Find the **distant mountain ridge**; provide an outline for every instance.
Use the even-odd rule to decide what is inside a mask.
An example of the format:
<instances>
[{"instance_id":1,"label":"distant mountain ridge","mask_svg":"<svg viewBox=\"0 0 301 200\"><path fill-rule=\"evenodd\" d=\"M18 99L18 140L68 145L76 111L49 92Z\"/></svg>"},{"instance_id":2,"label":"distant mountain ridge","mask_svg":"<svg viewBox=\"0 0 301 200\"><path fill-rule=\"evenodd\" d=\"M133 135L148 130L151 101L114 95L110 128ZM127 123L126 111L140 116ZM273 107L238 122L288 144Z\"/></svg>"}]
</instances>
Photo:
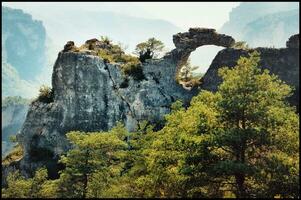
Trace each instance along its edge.
<instances>
[{"instance_id":1,"label":"distant mountain ridge","mask_svg":"<svg viewBox=\"0 0 301 200\"><path fill-rule=\"evenodd\" d=\"M19 96L15 96L11 97L7 97L3 99L2 100L2 132L2 157L6 155L13 147L14 144L9 140L9 137L12 136L16 135L17 133L21 128L25 120L26 116L29 106L30 101L29 99L25 99Z\"/></svg>"},{"instance_id":2,"label":"distant mountain ridge","mask_svg":"<svg viewBox=\"0 0 301 200\"><path fill-rule=\"evenodd\" d=\"M275 13L264 16L256 20L251 22L246 25L242 32L243 35L242 40L248 41L253 47L262 46L273 46L278 48L280 47L284 47L286 39L290 36L299 33L298 27L299 25L299 9Z\"/></svg>"},{"instance_id":3,"label":"distant mountain ridge","mask_svg":"<svg viewBox=\"0 0 301 200\"><path fill-rule=\"evenodd\" d=\"M294 34L299 33L299 2L243 2L238 6L232 9L229 15L229 21L225 23L219 31L223 33L228 34L232 36L237 40L243 40L247 42L251 47L266 46L285 47L285 42L290 35Z\"/></svg>"},{"instance_id":4,"label":"distant mountain ridge","mask_svg":"<svg viewBox=\"0 0 301 200\"><path fill-rule=\"evenodd\" d=\"M41 21L34 20L31 15L28 14L19 9L12 9L8 7L2 7L2 80L2 96L20 95L24 97L32 97L37 93L33 92L37 89L37 86L33 79L41 72L46 60L45 51L46 53L45 40L46 34L45 29Z\"/></svg>"},{"instance_id":5,"label":"distant mountain ridge","mask_svg":"<svg viewBox=\"0 0 301 200\"><path fill-rule=\"evenodd\" d=\"M44 27L41 21L34 20L30 14L25 13L19 9L12 9L8 7L2 7L2 40L3 38L2 48L6 62L12 65L18 72L21 78L27 80L31 80L33 76L37 75L41 70L41 66L45 65L45 42L46 32Z\"/></svg>"}]
</instances>

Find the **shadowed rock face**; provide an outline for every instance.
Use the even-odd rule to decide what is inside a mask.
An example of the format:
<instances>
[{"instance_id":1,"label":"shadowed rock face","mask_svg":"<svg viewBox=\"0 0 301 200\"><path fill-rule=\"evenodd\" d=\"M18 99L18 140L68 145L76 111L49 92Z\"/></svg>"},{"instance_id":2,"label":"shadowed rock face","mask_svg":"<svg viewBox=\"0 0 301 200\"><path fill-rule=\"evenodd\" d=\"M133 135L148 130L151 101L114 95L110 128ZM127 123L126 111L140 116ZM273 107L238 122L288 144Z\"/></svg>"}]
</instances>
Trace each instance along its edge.
<instances>
[{"instance_id":1,"label":"shadowed rock face","mask_svg":"<svg viewBox=\"0 0 301 200\"><path fill-rule=\"evenodd\" d=\"M296 35L291 36L287 42L286 43L287 48L298 48L299 50L299 34L294 34Z\"/></svg>"},{"instance_id":2,"label":"shadowed rock face","mask_svg":"<svg viewBox=\"0 0 301 200\"><path fill-rule=\"evenodd\" d=\"M171 104L180 98L187 105L193 96L197 94L198 90L187 91L177 84L174 77L180 64L187 60L191 52L200 46L210 44L227 47L231 46L235 42L232 37L216 33L214 29L190 29L189 32L174 34L174 41L176 48L167 54L161 59L150 60L143 64L143 72L145 79L138 81L131 77L126 80L121 72L119 64L109 64L93 54L93 47L90 53L72 51L74 44L70 41L64 51L60 52L54 67L52 77L52 85L54 92L54 101L50 103L44 103L36 101L31 104L28 114L20 134L17 138L24 148L25 155L19 164L19 168L24 175L31 176L35 169L45 164L54 178L60 166L56 164L58 157L70 148L65 136L67 132L72 130L91 131L109 130L119 121L123 122L128 130L133 131L141 120L146 120L152 123L162 122L165 114L169 113ZM233 66L240 55L245 55L247 51L228 48L219 52L203 79L203 84L201 88L215 91L220 80L217 76L217 70L222 66ZM266 62L267 69L271 65L271 71L277 74L287 73L299 73L295 58L296 50L262 50L263 58ZM282 69L277 63L285 63ZM287 74L283 78L291 76ZM298 82L291 82L295 85Z\"/></svg>"},{"instance_id":3,"label":"shadowed rock face","mask_svg":"<svg viewBox=\"0 0 301 200\"><path fill-rule=\"evenodd\" d=\"M290 105L296 106L298 113L299 111L299 33L289 38L287 45L290 48L282 48L278 49L274 48L258 48L247 50L228 48L221 51L215 57L206 73L202 79L202 84L199 86L203 89L212 91L216 91L218 87L222 80L218 75L218 69L222 67L227 66L230 68L234 67L236 63L240 56L248 56L248 52L249 53L255 50L259 52L261 58L259 66L263 69L268 69L270 73L278 75L280 79L291 86L295 89L293 95L287 99L292 104Z\"/></svg>"}]
</instances>

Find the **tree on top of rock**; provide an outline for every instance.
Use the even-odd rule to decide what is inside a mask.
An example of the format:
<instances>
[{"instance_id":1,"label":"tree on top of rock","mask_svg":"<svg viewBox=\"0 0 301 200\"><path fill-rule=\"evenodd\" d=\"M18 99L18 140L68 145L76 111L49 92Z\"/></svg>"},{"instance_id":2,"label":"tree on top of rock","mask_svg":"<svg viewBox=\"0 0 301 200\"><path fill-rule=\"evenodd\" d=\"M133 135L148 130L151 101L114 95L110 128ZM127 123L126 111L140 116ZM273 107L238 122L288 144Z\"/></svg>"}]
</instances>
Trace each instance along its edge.
<instances>
[{"instance_id":1,"label":"tree on top of rock","mask_svg":"<svg viewBox=\"0 0 301 200\"><path fill-rule=\"evenodd\" d=\"M138 55L141 62L145 62L146 58L147 59L157 58L159 54L163 50L164 46L163 42L154 38L149 38L147 41L137 44L136 48L134 53Z\"/></svg>"}]
</instances>

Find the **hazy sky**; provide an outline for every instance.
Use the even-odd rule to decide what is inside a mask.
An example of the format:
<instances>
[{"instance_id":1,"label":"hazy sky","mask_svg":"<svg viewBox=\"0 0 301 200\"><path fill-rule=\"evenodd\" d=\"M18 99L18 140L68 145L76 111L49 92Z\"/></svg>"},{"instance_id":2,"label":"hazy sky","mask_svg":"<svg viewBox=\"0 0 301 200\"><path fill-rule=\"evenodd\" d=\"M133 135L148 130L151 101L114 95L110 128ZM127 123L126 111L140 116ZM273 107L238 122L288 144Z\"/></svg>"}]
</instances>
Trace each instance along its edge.
<instances>
[{"instance_id":1,"label":"hazy sky","mask_svg":"<svg viewBox=\"0 0 301 200\"><path fill-rule=\"evenodd\" d=\"M3 2L2 5L16 8L20 8L27 12L38 13L37 11L45 10L45 12L53 10L64 9L64 11L69 10L92 10L90 11L104 10L117 12L134 16L156 19L165 19L186 30L190 27L208 27L219 29L228 19L228 15L232 8L238 6L240 2Z\"/></svg>"},{"instance_id":2,"label":"hazy sky","mask_svg":"<svg viewBox=\"0 0 301 200\"><path fill-rule=\"evenodd\" d=\"M61 34L53 25L49 25L49 19L57 23L69 23L60 18L55 13L80 13L80 11L109 11L136 17L154 19L167 20L185 31L192 27L202 27L220 29L223 24L229 20L229 14L233 8L238 6L240 2L2 2L2 6L7 6L13 8L18 8L32 15L34 19L42 20L49 36L55 43L60 44L60 48L67 41L71 39L81 45L88 38L83 32L80 36L85 38L80 42L78 38L71 38L75 36L73 35L66 38L63 36L69 33ZM209 46L205 49L199 48L198 50L192 53L191 58L192 63L201 66L206 66L199 69L204 73L218 51L222 49L221 47ZM46 76L51 73L52 67L49 67L48 72L45 72ZM78 31L84 32L80 28ZM63 41L59 42L60 37ZM128 41L120 41L124 43ZM56 53L52 54L56 56Z\"/></svg>"}]
</instances>

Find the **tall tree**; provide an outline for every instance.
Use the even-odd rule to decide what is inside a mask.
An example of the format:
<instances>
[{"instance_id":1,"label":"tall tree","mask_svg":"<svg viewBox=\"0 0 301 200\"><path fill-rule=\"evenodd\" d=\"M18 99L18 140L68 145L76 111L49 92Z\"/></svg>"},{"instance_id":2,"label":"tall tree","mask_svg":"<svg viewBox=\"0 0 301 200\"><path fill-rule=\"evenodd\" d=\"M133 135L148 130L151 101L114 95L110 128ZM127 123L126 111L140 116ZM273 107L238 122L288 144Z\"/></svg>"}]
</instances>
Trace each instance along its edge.
<instances>
[{"instance_id":1,"label":"tall tree","mask_svg":"<svg viewBox=\"0 0 301 200\"><path fill-rule=\"evenodd\" d=\"M126 131L122 125L119 124L109 132L94 132L88 133L75 131L67 133L67 137L73 146L72 150L69 150L66 156L62 156L61 161L66 167L60 174L59 193L64 197L78 197L82 198L91 197L102 197L102 191L108 187L112 178L110 178L120 174L121 159L124 155L123 151L127 150L127 144L125 141Z\"/></svg>"},{"instance_id":2,"label":"tall tree","mask_svg":"<svg viewBox=\"0 0 301 200\"><path fill-rule=\"evenodd\" d=\"M220 197L228 196L245 197L297 197L299 186L299 166L299 125L298 116L285 100L291 93L291 88L274 75L270 75L268 70L262 71L258 66L260 58L258 52L253 52L248 57L241 57L234 68L222 68L219 73L223 80L216 93L204 91L192 99L190 107L186 110L179 108L167 116L166 126L160 131L156 135L148 156L148 166L156 181L158 191L162 190L160 196L187 196ZM169 188L163 184L168 183Z\"/></svg>"}]
</instances>

